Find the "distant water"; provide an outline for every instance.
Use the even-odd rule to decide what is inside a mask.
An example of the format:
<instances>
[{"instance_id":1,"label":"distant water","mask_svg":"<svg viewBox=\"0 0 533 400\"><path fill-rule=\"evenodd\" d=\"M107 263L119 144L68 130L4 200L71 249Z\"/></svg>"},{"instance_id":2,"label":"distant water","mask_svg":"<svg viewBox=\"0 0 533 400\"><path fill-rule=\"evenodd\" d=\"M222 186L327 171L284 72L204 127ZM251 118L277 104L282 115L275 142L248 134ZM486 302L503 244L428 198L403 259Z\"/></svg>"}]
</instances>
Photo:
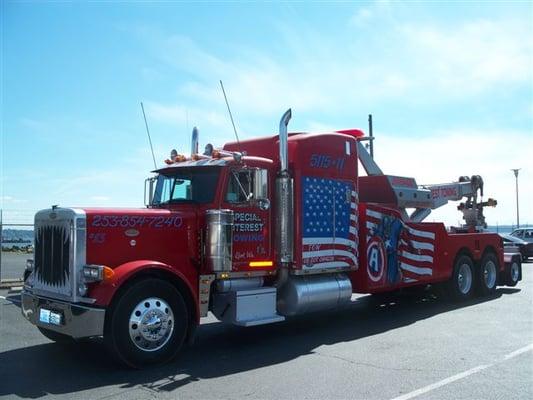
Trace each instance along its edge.
<instances>
[{"instance_id":1,"label":"distant water","mask_svg":"<svg viewBox=\"0 0 533 400\"><path fill-rule=\"evenodd\" d=\"M502 226L488 226L487 230L491 232L495 232L505 234L509 234L517 228L513 226L504 225ZM520 228L532 228L532 226L528 224L529 225L521 225Z\"/></svg>"},{"instance_id":2,"label":"distant water","mask_svg":"<svg viewBox=\"0 0 533 400\"><path fill-rule=\"evenodd\" d=\"M2 242L2 249L10 249L15 246L20 247L18 248L26 247L30 245L34 245L32 241L24 241L20 242L8 243Z\"/></svg>"}]
</instances>

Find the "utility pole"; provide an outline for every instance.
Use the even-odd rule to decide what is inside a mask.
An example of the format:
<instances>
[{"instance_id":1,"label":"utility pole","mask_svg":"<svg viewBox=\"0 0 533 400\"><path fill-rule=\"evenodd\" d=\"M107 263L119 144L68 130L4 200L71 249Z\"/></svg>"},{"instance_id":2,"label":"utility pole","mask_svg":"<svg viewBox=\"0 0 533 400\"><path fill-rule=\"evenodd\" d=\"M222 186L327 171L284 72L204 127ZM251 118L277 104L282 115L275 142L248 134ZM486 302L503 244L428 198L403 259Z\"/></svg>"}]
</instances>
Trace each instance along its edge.
<instances>
[{"instance_id":1,"label":"utility pole","mask_svg":"<svg viewBox=\"0 0 533 400\"><path fill-rule=\"evenodd\" d=\"M516 211L517 225L517 229L520 227L519 222L519 199L518 180L518 176L520 168L516 169L511 169L514 173L515 178L516 196Z\"/></svg>"}]
</instances>

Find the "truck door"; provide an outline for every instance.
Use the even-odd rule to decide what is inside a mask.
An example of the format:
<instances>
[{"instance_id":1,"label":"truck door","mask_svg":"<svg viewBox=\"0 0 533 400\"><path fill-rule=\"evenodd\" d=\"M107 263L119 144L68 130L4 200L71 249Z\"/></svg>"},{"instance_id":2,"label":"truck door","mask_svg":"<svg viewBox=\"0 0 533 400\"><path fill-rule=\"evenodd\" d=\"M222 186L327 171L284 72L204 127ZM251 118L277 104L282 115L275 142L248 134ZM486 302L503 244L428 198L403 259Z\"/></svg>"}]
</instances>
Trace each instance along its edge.
<instances>
[{"instance_id":1,"label":"truck door","mask_svg":"<svg viewBox=\"0 0 533 400\"><path fill-rule=\"evenodd\" d=\"M340 180L315 177L303 177L302 184L302 198L303 210L302 227L303 269L349 268L356 269L358 264L357 205L357 197L353 182Z\"/></svg>"},{"instance_id":2,"label":"truck door","mask_svg":"<svg viewBox=\"0 0 533 400\"><path fill-rule=\"evenodd\" d=\"M257 269L268 269L273 268L272 262L271 235L271 217L270 202L268 198L268 171L264 169L243 167L230 170L223 207L234 211L233 254L233 269L239 271Z\"/></svg>"}]
</instances>

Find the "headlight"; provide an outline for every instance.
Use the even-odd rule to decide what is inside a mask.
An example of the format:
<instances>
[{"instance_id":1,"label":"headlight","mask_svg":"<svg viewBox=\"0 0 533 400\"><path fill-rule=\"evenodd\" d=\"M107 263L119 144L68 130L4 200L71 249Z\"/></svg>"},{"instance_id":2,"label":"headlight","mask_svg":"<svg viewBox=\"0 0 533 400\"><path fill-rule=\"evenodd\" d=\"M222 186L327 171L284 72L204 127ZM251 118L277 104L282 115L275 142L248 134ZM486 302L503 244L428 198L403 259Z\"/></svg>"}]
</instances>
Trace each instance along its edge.
<instances>
[{"instance_id":1,"label":"headlight","mask_svg":"<svg viewBox=\"0 0 533 400\"><path fill-rule=\"evenodd\" d=\"M114 271L109 267L101 265L87 265L83 267L83 280L86 282L98 282L109 279L114 275Z\"/></svg>"}]
</instances>

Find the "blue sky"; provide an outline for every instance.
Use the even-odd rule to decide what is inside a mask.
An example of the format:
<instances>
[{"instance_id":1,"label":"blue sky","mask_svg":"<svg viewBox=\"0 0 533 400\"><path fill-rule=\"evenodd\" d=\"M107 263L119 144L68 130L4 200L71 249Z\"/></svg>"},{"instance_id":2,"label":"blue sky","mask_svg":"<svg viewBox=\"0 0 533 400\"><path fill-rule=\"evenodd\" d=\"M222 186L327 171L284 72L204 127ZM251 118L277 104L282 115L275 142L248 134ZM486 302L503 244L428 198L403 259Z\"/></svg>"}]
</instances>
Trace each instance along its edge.
<instances>
[{"instance_id":1,"label":"blue sky","mask_svg":"<svg viewBox=\"0 0 533 400\"><path fill-rule=\"evenodd\" d=\"M376 159L387 173L413 176L421 183L446 182L463 175L482 174L485 180L487 194L498 199L501 205L487 212L489 223L509 224L515 220L513 175L508 169L521 167L521 222L533 223L533 124L533 11L531 2L368 2L263 4L259 3L133 3L22 2L2 1L1 6L2 103L0 196L5 222L28 222L35 210L57 204L68 206L142 206L143 181L153 166L139 103L144 102L159 165L173 147L184 153L189 149L191 128L199 126L201 147L209 141L218 146L234 138L218 82L223 79L241 138L274 133L282 112L289 107L294 108L290 130L322 131L352 127L367 128L367 114L374 114L376 136ZM428 218L454 224L460 218L454 206L448 206Z\"/></svg>"}]
</instances>

